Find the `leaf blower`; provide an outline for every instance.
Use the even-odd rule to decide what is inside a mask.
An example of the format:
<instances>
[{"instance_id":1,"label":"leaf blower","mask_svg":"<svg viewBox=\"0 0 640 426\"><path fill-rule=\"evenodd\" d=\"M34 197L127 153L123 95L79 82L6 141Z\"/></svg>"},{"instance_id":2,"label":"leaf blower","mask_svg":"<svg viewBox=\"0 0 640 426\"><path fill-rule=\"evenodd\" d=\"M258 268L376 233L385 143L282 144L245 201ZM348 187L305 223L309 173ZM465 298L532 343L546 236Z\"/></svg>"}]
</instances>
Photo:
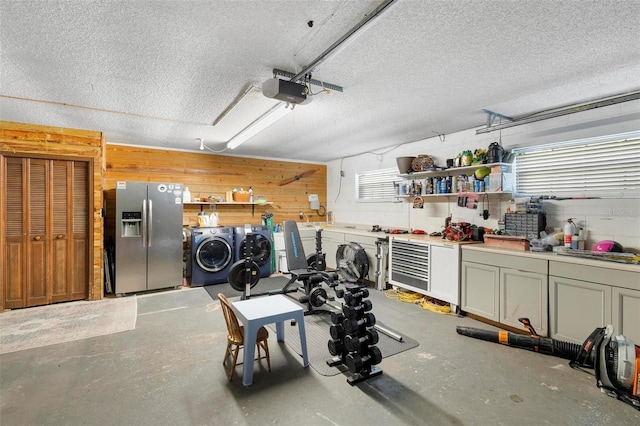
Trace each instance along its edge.
<instances>
[{"instance_id":1,"label":"leaf blower","mask_svg":"<svg viewBox=\"0 0 640 426\"><path fill-rule=\"evenodd\" d=\"M634 345L633 340L621 335L614 337L614 331L613 326L609 325L595 329L582 345L539 336L531 324L528 318L519 318L520 322L531 332L530 336L522 335L505 331L490 331L471 327L457 326L456 330L459 334L487 341L529 350L570 360L570 367L575 368L592 368L595 372L596 384L604 394L617 398L640 411L640 347Z\"/></svg>"}]
</instances>

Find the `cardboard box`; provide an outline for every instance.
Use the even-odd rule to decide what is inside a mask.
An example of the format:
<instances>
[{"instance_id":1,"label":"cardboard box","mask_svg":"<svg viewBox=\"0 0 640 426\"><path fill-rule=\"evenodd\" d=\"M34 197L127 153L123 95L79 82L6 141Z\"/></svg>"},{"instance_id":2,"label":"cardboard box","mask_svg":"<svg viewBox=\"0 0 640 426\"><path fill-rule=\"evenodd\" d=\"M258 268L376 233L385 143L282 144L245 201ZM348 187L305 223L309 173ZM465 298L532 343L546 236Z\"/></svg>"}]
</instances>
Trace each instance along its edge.
<instances>
[{"instance_id":1,"label":"cardboard box","mask_svg":"<svg viewBox=\"0 0 640 426\"><path fill-rule=\"evenodd\" d=\"M513 175L510 173L491 173L489 176L489 187L487 188L487 192L508 192L513 191Z\"/></svg>"},{"instance_id":2,"label":"cardboard box","mask_svg":"<svg viewBox=\"0 0 640 426\"><path fill-rule=\"evenodd\" d=\"M502 235L484 234L484 245L488 247L500 248L521 251L529 251L530 247L530 241L524 237Z\"/></svg>"}]
</instances>

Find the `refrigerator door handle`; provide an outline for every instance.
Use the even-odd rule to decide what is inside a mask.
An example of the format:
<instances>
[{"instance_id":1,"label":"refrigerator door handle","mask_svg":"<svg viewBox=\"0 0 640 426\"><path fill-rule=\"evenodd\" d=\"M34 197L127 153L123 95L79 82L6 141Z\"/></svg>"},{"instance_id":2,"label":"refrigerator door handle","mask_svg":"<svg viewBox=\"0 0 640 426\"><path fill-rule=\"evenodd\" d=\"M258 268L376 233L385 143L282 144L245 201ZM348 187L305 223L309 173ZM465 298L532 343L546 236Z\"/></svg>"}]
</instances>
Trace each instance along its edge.
<instances>
[{"instance_id":1,"label":"refrigerator door handle","mask_svg":"<svg viewBox=\"0 0 640 426\"><path fill-rule=\"evenodd\" d=\"M152 243L152 238L153 234L152 230L153 216L153 212L152 201L150 198L148 201L148 212L149 210L148 219L148 247L151 247Z\"/></svg>"},{"instance_id":2,"label":"refrigerator door handle","mask_svg":"<svg viewBox=\"0 0 640 426\"><path fill-rule=\"evenodd\" d=\"M147 200L143 198L142 205L142 241L143 247L147 247L147 226L148 222L147 217Z\"/></svg>"}]
</instances>

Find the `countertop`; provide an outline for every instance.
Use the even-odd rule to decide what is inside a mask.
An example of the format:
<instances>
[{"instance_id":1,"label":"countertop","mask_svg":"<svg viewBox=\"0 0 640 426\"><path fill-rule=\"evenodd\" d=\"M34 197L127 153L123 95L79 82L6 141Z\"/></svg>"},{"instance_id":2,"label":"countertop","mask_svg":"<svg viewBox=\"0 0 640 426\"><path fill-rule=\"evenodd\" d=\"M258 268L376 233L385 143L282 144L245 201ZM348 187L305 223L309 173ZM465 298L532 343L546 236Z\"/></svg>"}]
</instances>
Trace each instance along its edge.
<instances>
[{"instance_id":1,"label":"countertop","mask_svg":"<svg viewBox=\"0 0 640 426\"><path fill-rule=\"evenodd\" d=\"M337 232L346 234L363 236L372 237L380 239L387 239L389 234L382 232L373 232L369 230L365 229L345 226L331 226L321 225L322 232ZM308 226L304 223L299 223L298 226L299 232L315 232L315 226Z\"/></svg>"},{"instance_id":2,"label":"countertop","mask_svg":"<svg viewBox=\"0 0 640 426\"><path fill-rule=\"evenodd\" d=\"M370 230L356 227L344 226L326 226L322 225L321 230L328 232L338 232L346 234L370 237L381 239L387 239L396 238L407 239L415 241L423 241L435 243L461 245L476 244L482 244L482 241L451 241L444 239L440 236L436 237L432 237L426 234L413 234L409 233L401 234L394 234L386 233L381 231L377 232L373 232ZM300 232L315 232L315 228L312 226L308 226L304 223L299 223L298 227Z\"/></svg>"},{"instance_id":3,"label":"countertop","mask_svg":"<svg viewBox=\"0 0 640 426\"><path fill-rule=\"evenodd\" d=\"M390 238L409 239L407 240L426 242L437 244L467 245L476 245L483 243L480 241L473 241L469 240L465 241L455 241L441 238L443 236L430 236L426 234L390 234L389 236Z\"/></svg>"},{"instance_id":4,"label":"countertop","mask_svg":"<svg viewBox=\"0 0 640 426\"><path fill-rule=\"evenodd\" d=\"M605 268L640 273L640 265L634 264L630 264L594 259L585 258L567 255L562 255L552 252L541 252L523 251L504 249L484 246L484 244L464 246L464 250L474 250L514 256L518 256L530 258L536 258L545 260L590 266L601 268Z\"/></svg>"},{"instance_id":5,"label":"countertop","mask_svg":"<svg viewBox=\"0 0 640 426\"><path fill-rule=\"evenodd\" d=\"M541 252L523 251L504 249L492 247L486 247L482 241L450 241L441 237L433 237L426 234L389 234L382 232L373 232L367 229L341 225L331 226L327 226L323 224L321 229L324 231L333 231L351 235L371 237L379 239L390 239L394 238L438 244L443 244L460 245L465 250L475 250L507 255L541 259L549 261L554 261L598 267L640 273L640 265L593 259L558 254L553 252ZM299 231L315 232L315 228L304 223L299 223Z\"/></svg>"}]
</instances>

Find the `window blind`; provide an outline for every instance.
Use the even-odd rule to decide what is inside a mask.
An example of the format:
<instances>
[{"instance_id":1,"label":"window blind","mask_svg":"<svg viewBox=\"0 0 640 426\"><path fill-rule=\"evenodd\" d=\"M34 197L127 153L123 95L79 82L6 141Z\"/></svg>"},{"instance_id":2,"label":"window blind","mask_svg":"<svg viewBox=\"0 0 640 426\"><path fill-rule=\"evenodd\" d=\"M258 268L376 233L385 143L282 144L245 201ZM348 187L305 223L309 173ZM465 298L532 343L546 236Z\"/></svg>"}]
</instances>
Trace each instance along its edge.
<instances>
[{"instance_id":1,"label":"window blind","mask_svg":"<svg viewBox=\"0 0 640 426\"><path fill-rule=\"evenodd\" d=\"M394 183L402 180L398 175L398 168L391 168L389 169L383 169L372 171L359 172L355 174L356 184L356 199L359 201L374 201L378 202L389 201L395 201L395 190Z\"/></svg>"},{"instance_id":2,"label":"window blind","mask_svg":"<svg viewBox=\"0 0 640 426\"><path fill-rule=\"evenodd\" d=\"M540 146L525 149L521 151L515 150L515 173L517 193L523 195L595 196L611 198L640 198L640 136L634 138L592 142L587 143L576 141L566 143Z\"/></svg>"}]
</instances>

